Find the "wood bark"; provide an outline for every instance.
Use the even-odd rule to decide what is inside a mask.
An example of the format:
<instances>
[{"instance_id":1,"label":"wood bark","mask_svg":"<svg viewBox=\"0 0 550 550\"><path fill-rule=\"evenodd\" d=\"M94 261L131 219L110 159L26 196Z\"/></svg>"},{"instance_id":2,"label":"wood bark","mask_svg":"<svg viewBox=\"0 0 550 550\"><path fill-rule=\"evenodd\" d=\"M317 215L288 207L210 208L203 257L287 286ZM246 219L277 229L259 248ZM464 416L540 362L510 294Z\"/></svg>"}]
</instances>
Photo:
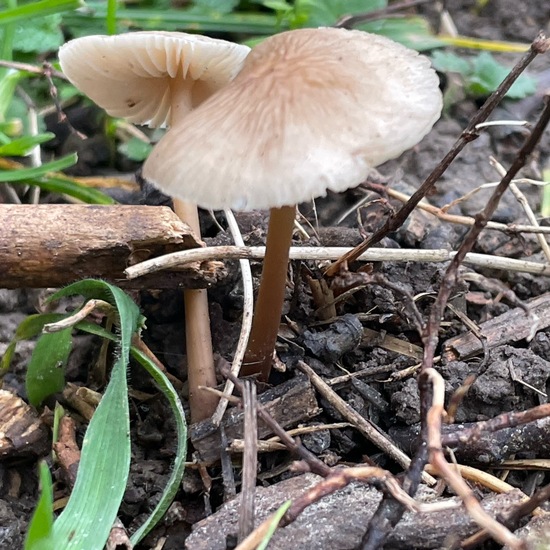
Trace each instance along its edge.
<instances>
[{"instance_id":1,"label":"wood bark","mask_svg":"<svg viewBox=\"0 0 550 550\"><path fill-rule=\"evenodd\" d=\"M283 428L296 425L318 414L319 410L314 390L307 378L297 378L270 389L258 396L258 406L262 406ZM220 430L208 419L189 426L190 439L204 462L209 463L217 461L220 456ZM244 432L244 411L241 407L228 410L223 418L222 423L229 444L235 438L242 439ZM272 433L270 429L263 421L258 420L258 437L263 438Z\"/></svg>"},{"instance_id":2,"label":"wood bark","mask_svg":"<svg viewBox=\"0 0 550 550\"><path fill-rule=\"evenodd\" d=\"M202 245L189 228L168 207L119 205L113 206L49 204L45 205L0 205L0 288L34 288L57 287L85 278L100 278L126 288L206 288L224 276L222 264L218 262L206 262L150 274L134 280L127 280L123 272L126 267L153 257Z\"/></svg>"},{"instance_id":3,"label":"wood bark","mask_svg":"<svg viewBox=\"0 0 550 550\"><path fill-rule=\"evenodd\" d=\"M526 302L531 315L526 314L525 310L519 307L514 308L494 318L479 325L480 334L486 339L487 350L491 350L501 345L519 341L533 336L534 323L537 331L546 329L550 324L550 293L546 293ZM483 352L483 344L473 332L469 331L465 333L452 338L443 343L443 355L447 361L466 360Z\"/></svg>"},{"instance_id":4,"label":"wood bark","mask_svg":"<svg viewBox=\"0 0 550 550\"><path fill-rule=\"evenodd\" d=\"M5 390L0 390L0 461L17 458L35 458L44 456L47 452L49 447L49 441L48 430L41 420L36 411L15 394Z\"/></svg>"}]
</instances>

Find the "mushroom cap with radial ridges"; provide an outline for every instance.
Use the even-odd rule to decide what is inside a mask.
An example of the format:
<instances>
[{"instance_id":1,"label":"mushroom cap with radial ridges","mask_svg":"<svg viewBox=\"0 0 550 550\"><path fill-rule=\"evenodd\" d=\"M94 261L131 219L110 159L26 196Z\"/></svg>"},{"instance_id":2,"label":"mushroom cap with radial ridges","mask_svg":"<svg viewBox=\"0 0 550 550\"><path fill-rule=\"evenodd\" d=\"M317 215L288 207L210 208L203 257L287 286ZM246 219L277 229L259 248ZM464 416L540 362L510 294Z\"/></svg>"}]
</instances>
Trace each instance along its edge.
<instances>
[{"instance_id":1,"label":"mushroom cap with radial ridges","mask_svg":"<svg viewBox=\"0 0 550 550\"><path fill-rule=\"evenodd\" d=\"M428 59L405 47L381 36L341 29L323 28L289 31L270 37L252 49L239 73L231 83L210 98L164 136L154 149L144 166L143 175L164 192L205 208L246 210L278 207L294 204L325 195L327 190L340 191L356 186L367 177L369 169L397 156L420 141L440 116L442 101L438 78Z\"/></svg>"},{"instance_id":2,"label":"mushroom cap with radial ridges","mask_svg":"<svg viewBox=\"0 0 550 550\"><path fill-rule=\"evenodd\" d=\"M250 50L247 46L202 36L176 32L146 31L112 36L96 35L73 39L59 49L59 59L63 72L75 86L111 115L115 117L125 118L131 122L156 127L170 123L171 116L175 108L173 96L182 89L181 82L174 83L176 79L189 81L185 88L185 98L178 98L182 103L180 116L191 110L229 82L237 74Z\"/></svg>"}]
</instances>

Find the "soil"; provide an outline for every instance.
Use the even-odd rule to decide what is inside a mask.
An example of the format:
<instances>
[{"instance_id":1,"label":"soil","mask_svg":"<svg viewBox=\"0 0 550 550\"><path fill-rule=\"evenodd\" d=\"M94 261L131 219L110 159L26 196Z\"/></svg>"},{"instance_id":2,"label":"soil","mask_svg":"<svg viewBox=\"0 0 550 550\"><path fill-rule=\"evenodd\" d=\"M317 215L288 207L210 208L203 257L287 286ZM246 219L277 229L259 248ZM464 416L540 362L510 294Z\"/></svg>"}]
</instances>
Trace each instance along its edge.
<instances>
[{"instance_id":1,"label":"soil","mask_svg":"<svg viewBox=\"0 0 550 550\"><path fill-rule=\"evenodd\" d=\"M415 444L420 418L419 393L415 374L390 379L390 375L418 364L418 358L397 353L362 335L365 328L401 339L412 345L421 345L407 299L394 288L371 284L359 289L337 305L337 319L324 324L317 315L305 274L320 277L319 266L293 264L294 281L285 307L286 325L276 351L286 371L273 373L272 385L295 379L297 360L304 360L326 379L366 369L388 369L383 374L356 380L338 388L338 393L359 413L389 434L409 453ZM550 375L550 328L542 328L532 340L509 341L489 350L488 355L440 362L447 401L471 374L477 377L456 412L456 423L478 422L508 411L524 411L545 401ZM235 531L235 513L225 506L209 521L201 521L222 506L224 498L220 467L215 464L207 469L213 486L206 490L204 471L190 466L168 515L137 548L155 548L160 538L165 536L164 550L187 548L230 548ZM131 397L133 469L119 516L130 531L151 508L169 475L175 444L168 406L158 397L145 402ZM456 310L478 325L518 306L502 289L512 292L518 300L527 301L550 291L550 277L467 267L455 289L440 332L440 343L469 331ZM314 213L308 204L299 209L317 230L310 239L294 243L302 245L354 246L399 204L372 186L317 200ZM533 0L491 0L484 2L457 0L447 6L460 34L489 39L530 42L541 28L550 34L550 4ZM308 517L286 537L279 535L272 547L313 548L354 548L360 543L361 531L378 504L379 492L360 484L327 504L323 515ZM459 198L485 182L500 179L488 162L491 155L508 167L525 135L525 129L497 127L482 133L447 170L429 201L441 207ZM450 107L424 142L397 160L380 167L372 180L410 195L449 149L480 104L465 97ZM186 381L186 358L182 340L184 324L180 291L143 291L136 297L147 319L146 343L174 376ZM22 548L27 522L37 501L36 455L0 462L0 548ZM304 436L301 443L331 466L371 462L398 474L400 469L352 427L342 427ZM243 299L238 263L229 262L226 280L209 291L214 348L221 358L231 361L238 337ZM464 226L444 223L423 212L415 212L404 226L381 243L388 247L456 249L467 230ZM426 317L447 265L384 262L370 268L417 298L417 308ZM457 448L458 461L486 468L508 458L548 458L548 426L540 425L536 434L524 433L521 443L493 439L474 453ZM476 531L465 513L461 519L443 515L423 534L420 519L404 518L405 525L394 532L387 548L433 548L445 545L451 524L461 538ZM290 477L291 454L280 451L260 455L259 479L264 488L282 482L262 513L272 510L288 493L311 486L312 477ZM18 324L40 304L44 290L0 290L0 353L4 352ZM537 240L531 235L516 235L484 230L474 251L509 257L544 261ZM540 82L537 96L518 101L505 100L491 118L522 118L534 122L550 79L550 56L539 57L528 72ZM78 337L67 371L67 380L81 385L87 382L87 371L101 344L93 337ZM78 174L103 174L114 159L100 132L79 159ZM10 371L4 378L4 388L25 398L24 373L34 343L20 342ZM263 244L268 214L256 212L237 216L246 244ZM547 473L525 469L510 473L506 481L529 495L549 482ZM543 168L550 166L550 131L546 132L521 177L540 179ZM511 193L505 194L494 220L503 223L526 223L523 210ZM487 203L490 188L453 207L450 212L472 217ZM205 211L201 220L207 244L230 243L229 238ZM343 419L327 401L319 399L320 413L304 424L332 424ZM116 198L128 203L161 203L167 200L154 193L118 193ZM86 122L85 132L93 134L98 128L89 122L97 115L79 108L68 113L77 129L81 120ZM138 368L131 367L131 388L154 394L154 388ZM535 213L540 210L540 188L522 187ZM306 526L330 524L338 535L334 540ZM337 225L335 221L367 194L370 200ZM58 133L58 152L74 148L73 138ZM363 511L352 529L346 522L355 508ZM138 168L117 158L120 173ZM508 55L498 57L510 65L519 57ZM426 6L420 10L435 22L433 10ZM80 422L77 433L80 443L86 423ZM499 501L487 502L487 508L507 506ZM239 483L239 459L235 457L235 475ZM474 281L465 276L475 271L481 276ZM479 488L476 494L482 499L488 492ZM427 502L439 495L423 494ZM260 266L254 262L253 269L257 276ZM224 228L223 215L216 218Z\"/></svg>"}]
</instances>

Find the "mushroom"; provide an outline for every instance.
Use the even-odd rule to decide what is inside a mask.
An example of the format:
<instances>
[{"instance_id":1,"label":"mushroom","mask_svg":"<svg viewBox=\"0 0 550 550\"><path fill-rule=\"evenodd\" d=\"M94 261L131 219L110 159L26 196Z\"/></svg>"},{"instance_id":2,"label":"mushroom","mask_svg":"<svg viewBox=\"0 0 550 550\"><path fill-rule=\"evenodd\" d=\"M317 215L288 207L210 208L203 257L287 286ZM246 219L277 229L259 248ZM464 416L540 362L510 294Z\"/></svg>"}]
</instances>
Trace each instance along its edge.
<instances>
[{"instance_id":1,"label":"mushroom","mask_svg":"<svg viewBox=\"0 0 550 550\"><path fill-rule=\"evenodd\" d=\"M136 124L147 124L152 127L173 126L215 92L223 87L236 76L250 50L248 47L230 42L197 35L176 32L144 31L111 36L99 35L86 36L69 41L59 49L59 60L64 73L70 81L74 85L113 117L124 118Z\"/></svg>"},{"instance_id":2,"label":"mushroom","mask_svg":"<svg viewBox=\"0 0 550 550\"><path fill-rule=\"evenodd\" d=\"M234 78L251 48L222 40L176 32L136 32L114 36L87 36L69 41L59 51L59 60L64 73L72 83L111 115L125 118L131 122L153 127L178 125L196 107ZM193 422L209 417L214 410L218 400L215 395L199 391L198 386L216 386L211 340L207 296L206 291L186 289L184 293L186 324L186 340L191 416ZM200 238L200 227L196 204L174 199L174 210Z\"/></svg>"},{"instance_id":3,"label":"mushroom","mask_svg":"<svg viewBox=\"0 0 550 550\"><path fill-rule=\"evenodd\" d=\"M235 79L195 110L156 145L144 166L144 176L163 191L210 209L270 209L267 247L244 370L248 373L257 372L264 381L268 379L283 304L289 249L291 243L296 204L326 194L327 190L342 191L362 183L371 168L399 155L423 139L440 115L442 102L438 79L427 58L386 38L358 31L330 28L289 31L270 37L252 49Z\"/></svg>"}]
</instances>

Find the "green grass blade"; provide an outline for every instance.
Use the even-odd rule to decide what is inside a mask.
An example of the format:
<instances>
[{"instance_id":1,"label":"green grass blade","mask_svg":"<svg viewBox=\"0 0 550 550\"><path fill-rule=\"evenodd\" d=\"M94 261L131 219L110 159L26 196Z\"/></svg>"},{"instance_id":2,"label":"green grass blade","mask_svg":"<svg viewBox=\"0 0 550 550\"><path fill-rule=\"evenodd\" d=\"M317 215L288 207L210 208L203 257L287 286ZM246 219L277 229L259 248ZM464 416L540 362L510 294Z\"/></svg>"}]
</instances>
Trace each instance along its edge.
<instances>
[{"instance_id":1,"label":"green grass blade","mask_svg":"<svg viewBox=\"0 0 550 550\"><path fill-rule=\"evenodd\" d=\"M55 161L50 162L38 167L26 168L11 170L4 170L0 171L0 182L13 182L23 180L23 179L38 178L43 176L50 172L62 170L76 164L77 160L77 154L73 153Z\"/></svg>"},{"instance_id":2,"label":"green grass blade","mask_svg":"<svg viewBox=\"0 0 550 550\"><path fill-rule=\"evenodd\" d=\"M158 522L168 509L180 485L184 472L187 449L187 427L183 408L177 392L162 371L146 356L136 348L132 348L132 355L147 371L155 381L158 387L169 402L172 412L175 416L177 433L177 448L176 455L169 480L158 503L143 525L132 535L131 541L135 546Z\"/></svg>"},{"instance_id":3,"label":"green grass blade","mask_svg":"<svg viewBox=\"0 0 550 550\"><path fill-rule=\"evenodd\" d=\"M43 326L47 323L56 322L67 316L66 315L55 313L50 314L38 314L30 315L21 322L17 328L13 339L9 344L0 360L0 376L3 376L8 371L16 349L17 342L23 340L32 338L42 332Z\"/></svg>"},{"instance_id":4,"label":"green grass blade","mask_svg":"<svg viewBox=\"0 0 550 550\"><path fill-rule=\"evenodd\" d=\"M0 122L4 122L6 114L13 98L16 88L23 76L20 72L9 69L0 70Z\"/></svg>"},{"instance_id":5,"label":"green grass blade","mask_svg":"<svg viewBox=\"0 0 550 550\"><path fill-rule=\"evenodd\" d=\"M0 51L1 59L9 60L13 60L13 44L15 32L15 24L10 24L5 26L3 30L0 33L1 40L0 41ZM8 9L17 9L17 0L7 0L6 2ZM5 73L5 69L1 69L0 74Z\"/></svg>"},{"instance_id":6,"label":"green grass blade","mask_svg":"<svg viewBox=\"0 0 550 550\"><path fill-rule=\"evenodd\" d=\"M6 25L27 20L33 17L42 17L53 14L76 9L83 6L82 0L41 0L31 3L22 5L15 8L0 11L0 26Z\"/></svg>"},{"instance_id":7,"label":"green grass blade","mask_svg":"<svg viewBox=\"0 0 550 550\"><path fill-rule=\"evenodd\" d=\"M101 280L85 280L70 285L54 294L51 299L80 294L88 298L101 298L116 306L118 312L120 331L118 357L113 368L109 384L88 428L84 439L76 482L67 506L54 524L54 550L102 550L115 520L125 490L130 464L130 448L129 415L126 372L129 356L132 335L138 330L141 319L139 309L123 291Z\"/></svg>"},{"instance_id":8,"label":"green grass blade","mask_svg":"<svg viewBox=\"0 0 550 550\"><path fill-rule=\"evenodd\" d=\"M68 328L51 334L43 334L37 342L28 365L25 380L27 394L29 401L32 405L37 406L48 396L62 390L65 382L64 375L64 368L67 362L72 346L72 329Z\"/></svg>"},{"instance_id":9,"label":"green grass blade","mask_svg":"<svg viewBox=\"0 0 550 550\"><path fill-rule=\"evenodd\" d=\"M271 539L280 522L284 515L291 505L292 501L288 500L279 507L274 513L267 532L261 542L258 546L256 550L266 550Z\"/></svg>"},{"instance_id":10,"label":"green grass blade","mask_svg":"<svg viewBox=\"0 0 550 550\"><path fill-rule=\"evenodd\" d=\"M67 296L81 295L88 299L102 299L116 307L118 313L120 326L120 355L126 366L129 361L129 353L132 336L139 329L142 322L142 317L137 306L126 293L119 288L104 281L95 279L87 279L85 280L76 282L54 293L49 299L49 301L54 301L62 297Z\"/></svg>"},{"instance_id":11,"label":"green grass blade","mask_svg":"<svg viewBox=\"0 0 550 550\"><path fill-rule=\"evenodd\" d=\"M32 136L25 136L21 138L15 139L8 143L0 146L0 156L24 156L30 152L35 146L49 141L55 137L55 134L48 132Z\"/></svg>"},{"instance_id":12,"label":"green grass blade","mask_svg":"<svg viewBox=\"0 0 550 550\"><path fill-rule=\"evenodd\" d=\"M114 199L101 191L94 188L88 187L68 178L52 176L47 176L40 179L27 179L24 183L35 185L40 188L47 191L68 195L85 203L92 204L114 205L118 203ZM19 182L12 182L15 184Z\"/></svg>"},{"instance_id":13,"label":"green grass blade","mask_svg":"<svg viewBox=\"0 0 550 550\"><path fill-rule=\"evenodd\" d=\"M107 0L106 26L107 32L108 35L112 35L116 34L117 30L117 6L118 0Z\"/></svg>"},{"instance_id":14,"label":"green grass blade","mask_svg":"<svg viewBox=\"0 0 550 550\"><path fill-rule=\"evenodd\" d=\"M356 27L357 29L382 35L387 37L417 51L423 51L441 47L446 44L431 31L428 21L423 18L411 16L409 17L390 19L383 19L363 24Z\"/></svg>"},{"instance_id":15,"label":"green grass blade","mask_svg":"<svg viewBox=\"0 0 550 550\"><path fill-rule=\"evenodd\" d=\"M177 443L176 455L170 477L160 499L155 508L144 523L131 537L131 542L136 545L158 522L163 516L169 507L180 485L184 472L187 449L187 425L182 405L177 392L163 372L145 355L133 346L130 353L147 371L155 381L158 387L168 401L176 421ZM116 340L115 336L104 328L94 323L83 321L75 326L80 330L114 341Z\"/></svg>"},{"instance_id":16,"label":"green grass blade","mask_svg":"<svg viewBox=\"0 0 550 550\"><path fill-rule=\"evenodd\" d=\"M36 508L33 514L28 530L24 548L26 550L52 550L55 548L52 536L53 518L53 492L51 476L46 462L42 461L39 466L39 473L41 489L40 497Z\"/></svg>"},{"instance_id":17,"label":"green grass blade","mask_svg":"<svg viewBox=\"0 0 550 550\"><path fill-rule=\"evenodd\" d=\"M103 550L118 511L126 486L130 463L129 417L126 372L126 366L120 357L114 365L108 387L88 426L82 447L81 456L76 482L67 505L54 525L55 550Z\"/></svg>"},{"instance_id":18,"label":"green grass blade","mask_svg":"<svg viewBox=\"0 0 550 550\"><path fill-rule=\"evenodd\" d=\"M281 30L274 15L257 13L243 13L211 14L191 13L185 10L169 9L160 10L144 8L117 9L118 26L126 28L135 27L147 30L179 30L206 33L213 32L225 32L255 34L272 34ZM96 2L86 2L90 10L86 11L71 13L64 16L64 23L71 27L75 26L80 27L87 21L105 21L107 17L107 6L105 2ZM85 32L85 27L81 30Z\"/></svg>"},{"instance_id":19,"label":"green grass blade","mask_svg":"<svg viewBox=\"0 0 550 550\"><path fill-rule=\"evenodd\" d=\"M57 322L67 316L65 314L57 313L44 313L42 314L33 314L26 317L18 326L15 333L15 340L18 341L32 338L37 335L41 334L45 324Z\"/></svg>"}]
</instances>

